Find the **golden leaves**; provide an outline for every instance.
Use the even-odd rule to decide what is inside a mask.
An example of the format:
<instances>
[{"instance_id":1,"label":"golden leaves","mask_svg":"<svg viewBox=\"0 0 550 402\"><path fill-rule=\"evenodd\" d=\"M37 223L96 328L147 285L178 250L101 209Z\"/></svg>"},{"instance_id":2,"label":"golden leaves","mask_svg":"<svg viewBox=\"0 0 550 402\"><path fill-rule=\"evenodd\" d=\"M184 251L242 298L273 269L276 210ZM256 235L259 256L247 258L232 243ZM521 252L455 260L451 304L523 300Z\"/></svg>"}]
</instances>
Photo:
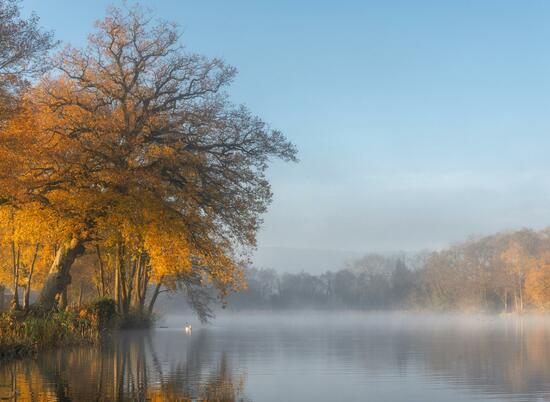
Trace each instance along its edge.
<instances>
[{"instance_id":1,"label":"golden leaves","mask_svg":"<svg viewBox=\"0 0 550 402\"><path fill-rule=\"evenodd\" d=\"M153 279L169 281L191 271L197 271L204 279L225 290L240 286L242 275L233 250L253 247L260 219L271 199L271 192L264 173L270 159L295 160L295 149L279 132L273 131L244 107L232 105L224 91L235 75L235 69L221 61L186 52L178 43L179 34L173 25L153 19L138 9L120 10L113 8L89 38L88 47L81 49L66 47L56 58L56 72L44 77L28 92L21 112L10 121L6 130L0 130L0 199L7 199L18 210L15 222L21 242L40 238L54 244L74 237L85 243L93 242L107 248L123 246L133 258L146 254L151 266Z\"/></svg>"}]
</instances>

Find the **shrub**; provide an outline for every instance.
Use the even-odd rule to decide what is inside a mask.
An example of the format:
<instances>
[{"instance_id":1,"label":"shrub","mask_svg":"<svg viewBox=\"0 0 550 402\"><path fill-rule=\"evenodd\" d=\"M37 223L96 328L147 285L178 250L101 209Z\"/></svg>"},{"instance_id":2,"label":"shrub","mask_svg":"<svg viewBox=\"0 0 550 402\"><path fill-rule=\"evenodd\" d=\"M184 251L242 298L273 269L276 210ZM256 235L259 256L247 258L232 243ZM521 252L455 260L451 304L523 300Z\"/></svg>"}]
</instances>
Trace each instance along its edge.
<instances>
[{"instance_id":1,"label":"shrub","mask_svg":"<svg viewBox=\"0 0 550 402\"><path fill-rule=\"evenodd\" d=\"M103 332L107 330L112 329L115 325L117 317L116 308L114 300L105 298L106 299L100 299L90 304L80 311L80 315L90 316L94 324L99 332Z\"/></svg>"},{"instance_id":2,"label":"shrub","mask_svg":"<svg viewBox=\"0 0 550 402\"><path fill-rule=\"evenodd\" d=\"M113 300L99 300L79 310L45 312L35 308L26 313L18 312L0 314L0 359L28 355L44 349L81 343L92 343L98 341L105 332L114 327L116 320L115 306Z\"/></svg>"}]
</instances>

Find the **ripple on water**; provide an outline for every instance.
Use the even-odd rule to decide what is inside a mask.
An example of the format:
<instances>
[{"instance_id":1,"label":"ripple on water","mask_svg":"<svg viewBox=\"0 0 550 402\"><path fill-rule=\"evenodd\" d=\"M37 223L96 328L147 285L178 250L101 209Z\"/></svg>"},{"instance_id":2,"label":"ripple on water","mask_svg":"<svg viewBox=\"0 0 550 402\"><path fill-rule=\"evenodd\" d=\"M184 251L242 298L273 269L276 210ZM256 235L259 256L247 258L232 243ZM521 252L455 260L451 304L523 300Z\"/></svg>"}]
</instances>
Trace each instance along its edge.
<instances>
[{"instance_id":1,"label":"ripple on water","mask_svg":"<svg viewBox=\"0 0 550 402\"><path fill-rule=\"evenodd\" d=\"M0 366L0 399L17 396L18 400L179 400L187 398L214 400L302 401L365 400L404 401L485 401L489 400L532 401L550 400L550 322L530 317L520 321L509 319L485 319L478 317L439 317L394 315L315 315L308 316L273 316L221 319L215 325L202 327L194 323L192 335L186 334L177 326L146 332L120 333L110 344L99 347L78 347L44 353L36 358L5 363Z\"/></svg>"}]
</instances>

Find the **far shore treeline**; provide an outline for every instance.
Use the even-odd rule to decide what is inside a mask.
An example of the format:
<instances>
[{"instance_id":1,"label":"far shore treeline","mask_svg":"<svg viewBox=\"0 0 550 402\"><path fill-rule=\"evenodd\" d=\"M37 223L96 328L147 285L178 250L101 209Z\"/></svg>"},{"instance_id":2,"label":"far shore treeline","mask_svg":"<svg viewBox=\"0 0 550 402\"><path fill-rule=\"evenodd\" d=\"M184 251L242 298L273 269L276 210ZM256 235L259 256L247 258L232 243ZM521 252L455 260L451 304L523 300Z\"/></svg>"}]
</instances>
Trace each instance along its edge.
<instances>
[{"instance_id":1,"label":"far shore treeline","mask_svg":"<svg viewBox=\"0 0 550 402\"><path fill-rule=\"evenodd\" d=\"M42 30L37 16L21 17L19 0L0 0L0 309L10 309L17 318L34 311L48 314L55 311L76 310L95 299L113 299L118 316L150 316L160 291L181 291L203 320L208 317L211 298L222 298L243 286L243 263L256 243L256 235L273 194L265 173L272 160L296 161L296 149L281 132L273 129L244 106L232 103L228 90L237 70L220 59L189 52L183 46L183 37L176 23L162 21L139 6L122 2L120 7L110 7L104 19L97 22L84 47L56 43L53 33Z\"/></svg>"},{"instance_id":2,"label":"far shore treeline","mask_svg":"<svg viewBox=\"0 0 550 402\"><path fill-rule=\"evenodd\" d=\"M343 269L318 275L303 272L295 274L278 274L275 270L250 268L246 274L248 289L229 297L229 306L233 309L292 309L301 308L379 310L395 309L400 310L460 311L473 312L522 312L531 311L542 312L550 309L550 228L539 231L525 230L503 233L466 241L436 252L424 252L410 255L403 253L390 255L370 254L349 264Z\"/></svg>"}]
</instances>

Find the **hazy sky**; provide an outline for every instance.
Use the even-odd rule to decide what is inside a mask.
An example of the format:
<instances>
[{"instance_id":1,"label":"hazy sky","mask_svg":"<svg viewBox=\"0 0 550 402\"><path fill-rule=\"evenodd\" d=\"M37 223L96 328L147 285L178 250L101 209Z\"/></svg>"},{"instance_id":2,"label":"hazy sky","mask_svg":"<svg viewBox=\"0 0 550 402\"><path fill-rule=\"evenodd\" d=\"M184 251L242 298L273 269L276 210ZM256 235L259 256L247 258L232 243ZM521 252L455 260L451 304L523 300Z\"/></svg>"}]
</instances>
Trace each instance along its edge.
<instances>
[{"instance_id":1,"label":"hazy sky","mask_svg":"<svg viewBox=\"0 0 550 402\"><path fill-rule=\"evenodd\" d=\"M244 103L274 127L282 130L299 148L301 163L288 165L277 163L270 172L275 197L258 240L261 264L269 265L269 255L286 253L290 249L324 250L335 254L438 247L474 234L486 234L505 229L546 226L550 219L550 2L542 0L381 1L200 1L168 0L141 2L153 8L161 17L177 21L184 28L187 49L222 58L240 70L231 92L235 100ZM95 20L101 17L110 1L23 0L25 11L36 10L44 26L55 30L58 39L81 45Z\"/></svg>"}]
</instances>

